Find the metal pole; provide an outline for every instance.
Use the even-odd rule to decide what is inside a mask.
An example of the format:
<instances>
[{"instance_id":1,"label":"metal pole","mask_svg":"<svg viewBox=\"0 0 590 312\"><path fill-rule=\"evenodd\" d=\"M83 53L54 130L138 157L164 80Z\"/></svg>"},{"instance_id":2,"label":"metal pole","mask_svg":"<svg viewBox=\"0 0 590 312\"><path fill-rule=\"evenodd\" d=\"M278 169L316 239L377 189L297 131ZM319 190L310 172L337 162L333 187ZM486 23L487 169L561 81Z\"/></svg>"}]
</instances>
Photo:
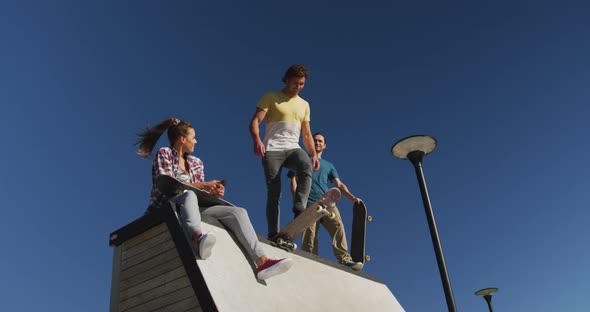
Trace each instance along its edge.
<instances>
[{"instance_id":1,"label":"metal pole","mask_svg":"<svg viewBox=\"0 0 590 312\"><path fill-rule=\"evenodd\" d=\"M487 295L483 296L487 303L489 310L489 312L493 312L493 309L491 303L492 296L490 295Z\"/></svg>"},{"instance_id":2,"label":"metal pole","mask_svg":"<svg viewBox=\"0 0 590 312\"><path fill-rule=\"evenodd\" d=\"M437 229L433 212L422 168L422 160L425 153L421 151L414 151L409 153L407 157L412 163L414 165L419 184L424 206L429 226L430 232L436 255L439 271L445 294L447 304L449 312L456 312L456 308L452 290L448 274L441 244Z\"/></svg>"}]
</instances>

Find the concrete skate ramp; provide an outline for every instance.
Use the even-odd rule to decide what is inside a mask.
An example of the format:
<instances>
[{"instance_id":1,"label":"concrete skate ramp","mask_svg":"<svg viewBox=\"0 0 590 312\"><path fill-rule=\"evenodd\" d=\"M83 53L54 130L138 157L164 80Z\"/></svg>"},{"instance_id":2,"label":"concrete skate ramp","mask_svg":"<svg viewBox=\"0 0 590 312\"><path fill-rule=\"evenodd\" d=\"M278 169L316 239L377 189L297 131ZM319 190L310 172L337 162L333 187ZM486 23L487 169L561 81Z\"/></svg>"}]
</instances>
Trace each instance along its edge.
<instances>
[{"instance_id":1,"label":"concrete skate ramp","mask_svg":"<svg viewBox=\"0 0 590 312\"><path fill-rule=\"evenodd\" d=\"M364 311L404 311L386 285L363 274L359 274L343 266L302 252L290 253L264 243L263 247L269 256L278 257L291 257L295 263L291 270L284 274L262 281L256 280L254 268L226 230L218 226L214 226L216 222L204 223L203 226L206 230L214 232L218 239L211 258L205 260L195 260L202 273L212 297L219 311Z\"/></svg>"},{"instance_id":2,"label":"concrete skate ramp","mask_svg":"<svg viewBox=\"0 0 590 312\"><path fill-rule=\"evenodd\" d=\"M206 260L197 260L172 208L168 207L138 219L110 234L109 243L114 249L110 310L124 312L147 311L298 311L360 311L364 312L385 311L404 311L387 286L377 279L362 272L356 272L335 262L297 250L291 253L272 246L264 239L259 237L268 256L275 257L291 257L295 265L287 272L264 281L256 279L254 264L237 242L235 237L216 220L203 218L203 230L214 232L217 238L211 257Z\"/></svg>"}]
</instances>

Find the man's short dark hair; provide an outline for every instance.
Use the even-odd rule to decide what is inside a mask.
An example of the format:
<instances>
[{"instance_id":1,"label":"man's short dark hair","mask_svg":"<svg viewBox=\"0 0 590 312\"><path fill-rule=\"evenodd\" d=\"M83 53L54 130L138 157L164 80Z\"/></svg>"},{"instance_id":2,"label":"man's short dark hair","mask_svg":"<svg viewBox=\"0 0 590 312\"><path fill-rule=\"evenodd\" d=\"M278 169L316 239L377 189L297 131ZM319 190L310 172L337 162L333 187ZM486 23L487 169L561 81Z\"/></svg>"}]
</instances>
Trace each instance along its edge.
<instances>
[{"instance_id":1,"label":"man's short dark hair","mask_svg":"<svg viewBox=\"0 0 590 312\"><path fill-rule=\"evenodd\" d=\"M310 72L304 65L300 64L294 64L289 67L285 73L282 79L282 80L285 84L288 78L299 77L303 77L308 78L310 74Z\"/></svg>"},{"instance_id":2,"label":"man's short dark hair","mask_svg":"<svg viewBox=\"0 0 590 312\"><path fill-rule=\"evenodd\" d=\"M314 139L316 135L321 135L324 139L324 143L327 144L327 140L325 135L324 134L320 132L317 132L313 135Z\"/></svg>"}]
</instances>

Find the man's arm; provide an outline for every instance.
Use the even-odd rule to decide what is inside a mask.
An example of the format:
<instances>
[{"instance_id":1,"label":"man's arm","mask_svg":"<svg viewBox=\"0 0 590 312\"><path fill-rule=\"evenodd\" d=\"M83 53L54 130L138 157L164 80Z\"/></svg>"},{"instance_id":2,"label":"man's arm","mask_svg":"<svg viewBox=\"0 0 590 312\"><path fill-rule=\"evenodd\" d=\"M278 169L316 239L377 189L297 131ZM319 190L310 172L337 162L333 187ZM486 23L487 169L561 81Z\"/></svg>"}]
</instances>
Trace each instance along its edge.
<instances>
[{"instance_id":1,"label":"man's arm","mask_svg":"<svg viewBox=\"0 0 590 312\"><path fill-rule=\"evenodd\" d=\"M310 121L304 121L301 125L301 130L302 140L305 147L308 153L312 159L312 164L314 168L314 171L318 171L320 167L320 163L317 154L315 150L314 142L310 127Z\"/></svg>"},{"instance_id":2,"label":"man's arm","mask_svg":"<svg viewBox=\"0 0 590 312\"><path fill-rule=\"evenodd\" d=\"M336 178L331 181L341 190L341 191L344 195L347 198L352 202L355 204L359 204L362 200L361 199L354 196L349 190L345 184L341 182L338 178Z\"/></svg>"},{"instance_id":3,"label":"man's arm","mask_svg":"<svg viewBox=\"0 0 590 312\"><path fill-rule=\"evenodd\" d=\"M261 157L265 155L265 147L263 143L260 138L259 131L259 126L262 122L266 115L265 111L257 107L254 116L253 116L249 126L251 136L253 140L254 144L254 154Z\"/></svg>"}]
</instances>

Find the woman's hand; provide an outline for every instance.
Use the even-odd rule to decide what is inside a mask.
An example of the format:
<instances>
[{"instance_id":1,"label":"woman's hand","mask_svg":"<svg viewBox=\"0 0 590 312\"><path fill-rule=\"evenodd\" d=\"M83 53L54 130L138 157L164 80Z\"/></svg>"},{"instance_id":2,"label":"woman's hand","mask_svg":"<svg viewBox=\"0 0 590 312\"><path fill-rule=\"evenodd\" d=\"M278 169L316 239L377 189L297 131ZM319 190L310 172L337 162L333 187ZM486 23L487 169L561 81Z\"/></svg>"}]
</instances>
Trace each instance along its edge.
<instances>
[{"instance_id":1,"label":"woman's hand","mask_svg":"<svg viewBox=\"0 0 590 312\"><path fill-rule=\"evenodd\" d=\"M206 190L213 195L219 198L223 197L224 196L225 188L222 182L217 180L211 180L213 181L206 182Z\"/></svg>"}]
</instances>

